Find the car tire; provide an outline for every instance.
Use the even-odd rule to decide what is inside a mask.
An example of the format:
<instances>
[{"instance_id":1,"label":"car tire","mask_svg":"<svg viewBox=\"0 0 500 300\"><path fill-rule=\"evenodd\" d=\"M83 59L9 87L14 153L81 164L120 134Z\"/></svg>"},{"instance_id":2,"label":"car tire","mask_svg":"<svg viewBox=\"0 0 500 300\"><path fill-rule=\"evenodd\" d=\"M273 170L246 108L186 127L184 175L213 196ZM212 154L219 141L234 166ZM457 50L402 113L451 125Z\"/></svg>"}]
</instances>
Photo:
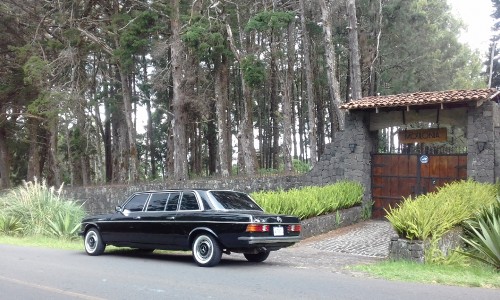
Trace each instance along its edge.
<instances>
[{"instance_id":1,"label":"car tire","mask_svg":"<svg viewBox=\"0 0 500 300\"><path fill-rule=\"evenodd\" d=\"M250 262L257 262L257 263L265 261L268 257L270 253L269 251L262 251L264 252L254 253L244 253L244 257Z\"/></svg>"},{"instance_id":2,"label":"car tire","mask_svg":"<svg viewBox=\"0 0 500 300\"><path fill-rule=\"evenodd\" d=\"M196 236L192 245L192 254L195 261L199 266L206 267L211 267L216 265L221 261L222 252L219 243L213 235L206 233Z\"/></svg>"},{"instance_id":3,"label":"car tire","mask_svg":"<svg viewBox=\"0 0 500 300\"><path fill-rule=\"evenodd\" d=\"M98 229L96 228L91 228L86 232L84 240L84 246L86 251L88 255L95 256L101 255L104 252L106 245L102 239L101 235Z\"/></svg>"}]
</instances>

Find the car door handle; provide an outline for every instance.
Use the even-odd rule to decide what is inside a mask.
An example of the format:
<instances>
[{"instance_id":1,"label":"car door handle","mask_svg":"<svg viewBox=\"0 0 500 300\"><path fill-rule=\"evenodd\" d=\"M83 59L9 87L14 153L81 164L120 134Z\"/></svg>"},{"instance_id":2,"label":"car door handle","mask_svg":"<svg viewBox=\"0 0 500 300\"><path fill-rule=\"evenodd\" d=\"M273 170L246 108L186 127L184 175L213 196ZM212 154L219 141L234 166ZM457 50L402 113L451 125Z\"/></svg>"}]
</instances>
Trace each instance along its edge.
<instances>
[{"instance_id":1,"label":"car door handle","mask_svg":"<svg viewBox=\"0 0 500 300\"><path fill-rule=\"evenodd\" d=\"M175 217L173 216L169 216L171 217L166 217L167 220L175 220Z\"/></svg>"},{"instance_id":2,"label":"car door handle","mask_svg":"<svg viewBox=\"0 0 500 300\"><path fill-rule=\"evenodd\" d=\"M135 216L137 217L133 217L133 219L138 220L142 219L141 218L140 216Z\"/></svg>"}]
</instances>

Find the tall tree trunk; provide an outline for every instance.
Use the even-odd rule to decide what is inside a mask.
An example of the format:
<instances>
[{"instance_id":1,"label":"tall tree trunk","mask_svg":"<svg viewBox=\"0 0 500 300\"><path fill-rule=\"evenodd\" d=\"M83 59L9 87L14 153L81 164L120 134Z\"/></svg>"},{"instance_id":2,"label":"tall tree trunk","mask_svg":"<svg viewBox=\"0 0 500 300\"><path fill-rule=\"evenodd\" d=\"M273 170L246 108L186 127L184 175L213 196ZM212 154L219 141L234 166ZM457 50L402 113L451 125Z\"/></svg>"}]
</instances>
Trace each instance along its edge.
<instances>
[{"instance_id":1,"label":"tall tree trunk","mask_svg":"<svg viewBox=\"0 0 500 300\"><path fill-rule=\"evenodd\" d=\"M11 160L10 153L7 146L7 131L5 125L7 122L5 111L0 104L1 111L0 109L0 188L10 188Z\"/></svg>"},{"instance_id":2,"label":"tall tree trunk","mask_svg":"<svg viewBox=\"0 0 500 300\"><path fill-rule=\"evenodd\" d=\"M279 101L277 92L278 86L278 72L276 47L275 38L273 30L272 29L270 40L271 57L270 60L270 70L271 74L270 83L270 91L271 114L270 118L271 122L272 143L271 154L271 163L270 167L274 169L279 169L279 140L280 136L279 123Z\"/></svg>"},{"instance_id":3,"label":"tall tree trunk","mask_svg":"<svg viewBox=\"0 0 500 300\"><path fill-rule=\"evenodd\" d=\"M48 143L49 141L48 148L48 165L47 163L48 170L46 171L47 175L47 181L49 185L60 186L62 182L61 179L60 170L57 156L58 150L58 121L56 116L52 119L48 120Z\"/></svg>"},{"instance_id":4,"label":"tall tree trunk","mask_svg":"<svg viewBox=\"0 0 500 300\"><path fill-rule=\"evenodd\" d=\"M103 142L104 140L105 163L105 181L108 183L112 182L114 177L113 170L113 158L112 151L113 147L112 142L111 117L111 105L108 100L104 102L105 116ZM104 89L103 94L109 99L111 99L111 94L109 90L109 84L104 82ZM96 112L100 112L98 106L96 103Z\"/></svg>"},{"instance_id":5,"label":"tall tree trunk","mask_svg":"<svg viewBox=\"0 0 500 300\"><path fill-rule=\"evenodd\" d=\"M348 36L349 40L350 62L350 67L351 83L350 88L351 92L351 96L353 100L357 100L362 98L361 76L360 59L359 49L358 42L358 31L357 24L356 7L355 0L347 0L347 5L348 23L349 23L348 30L349 34Z\"/></svg>"},{"instance_id":6,"label":"tall tree trunk","mask_svg":"<svg viewBox=\"0 0 500 300\"><path fill-rule=\"evenodd\" d=\"M26 181L32 181L36 178L41 180L41 159L40 150L39 143L40 145L39 134L39 129L40 123L39 119L31 118L27 118L27 124L29 143L28 165L27 176Z\"/></svg>"},{"instance_id":7,"label":"tall tree trunk","mask_svg":"<svg viewBox=\"0 0 500 300\"><path fill-rule=\"evenodd\" d=\"M112 101L110 106L112 122L111 120L112 139L113 179L113 183L121 183L129 181L129 167L130 161L129 157L128 136L127 126L124 113L125 115L124 101ZM112 70L116 80L115 82L120 82L120 75L114 66ZM119 85L115 84L111 94L112 98L117 97L117 92Z\"/></svg>"},{"instance_id":8,"label":"tall tree trunk","mask_svg":"<svg viewBox=\"0 0 500 300\"><path fill-rule=\"evenodd\" d=\"M240 70L239 74L241 83L241 88L243 96L243 111L241 114L240 124L238 132L239 147L239 151L242 156L242 160L244 161L244 166L243 173L249 175L254 175L256 172L256 156L254 144L253 121L253 103L252 94L250 89L245 82L244 75L244 71ZM241 66L242 59L241 52L236 48L230 25L226 23L226 29L231 48L233 53L236 57ZM240 44L243 45L243 38L242 36L243 32L240 27ZM237 13L239 20L239 10Z\"/></svg>"},{"instance_id":9,"label":"tall tree trunk","mask_svg":"<svg viewBox=\"0 0 500 300\"><path fill-rule=\"evenodd\" d=\"M310 48L309 35L307 30L306 15L304 0L299 0L301 14L300 14L302 34L304 59L306 78L307 101L308 105L309 131L310 159L311 166L315 165L317 161L317 136L316 127L315 106L315 102L313 88L313 72L310 55Z\"/></svg>"},{"instance_id":10,"label":"tall tree trunk","mask_svg":"<svg viewBox=\"0 0 500 300\"><path fill-rule=\"evenodd\" d=\"M177 180L186 180L188 177L187 149L186 142L186 132L187 116L184 108L185 104L185 96L182 84L184 75L183 64L184 58L183 60L184 51L180 35L181 28L180 21L179 0L172 0L172 13L170 21L172 33L171 44L171 54L172 56L171 63L173 86L173 97L172 102L173 114L172 123L174 147L174 178Z\"/></svg>"},{"instance_id":11,"label":"tall tree trunk","mask_svg":"<svg viewBox=\"0 0 500 300\"><path fill-rule=\"evenodd\" d=\"M219 140L217 134L217 123L218 121L216 109L217 101L212 101L210 105L210 111L209 120L207 125L206 134L208 153L208 161L207 163L208 175L213 175L219 173L217 167L221 163L217 164L220 163L219 148L224 148L224 146L219 144Z\"/></svg>"},{"instance_id":12,"label":"tall tree trunk","mask_svg":"<svg viewBox=\"0 0 500 300\"><path fill-rule=\"evenodd\" d=\"M147 146L149 150L150 158L150 164L151 170L150 175L152 179L157 179L156 153L155 140L153 128L152 112L151 107L151 99L149 90L145 90L145 95L146 110L147 116ZM142 56L143 68L143 76L144 80L148 80L148 67L147 60L145 55Z\"/></svg>"},{"instance_id":13,"label":"tall tree trunk","mask_svg":"<svg viewBox=\"0 0 500 300\"><path fill-rule=\"evenodd\" d=\"M287 64L285 84L283 99L283 104L282 108L283 112L283 138L282 149L281 149L283 157L284 169L286 173L293 171L293 165L291 152L292 150L292 112L293 108L292 106L294 95L293 91L294 83L294 73L295 53L294 49L295 45L295 23L293 20L289 23L287 33L288 37L287 46Z\"/></svg>"},{"instance_id":14,"label":"tall tree trunk","mask_svg":"<svg viewBox=\"0 0 500 300\"><path fill-rule=\"evenodd\" d=\"M156 151L153 127L152 112L151 107L151 103L150 99L147 99L146 102L147 124L147 146L149 150L150 166L151 170L150 175L152 179L156 179L157 177L156 155Z\"/></svg>"},{"instance_id":15,"label":"tall tree trunk","mask_svg":"<svg viewBox=\"0 0 500 300\"><path fill-rule=\"evenodd\" d=\"M220 168L220 172L223 177L226 177L230 175L230 163L227 158L231 148L229 148L230 142L227 140L230 133L228 114L229 112L229 105L228 88L229 72L227 62L227 58L223 55L220 62L215 65L215 84L216 110L218 134L218 148Z\"/></svg>"},{"instance_id":16,"label":"tall tree trunk","mask_svg":"<svg viewBox=\"0 0 500 300\"><path fill-rule=\"evenodd\" d=\"M332 31L331 4L326 2L329 0L319 0L322 14L322 22L323 26L326 58L327 72L329 84L328 84L330 91L330 95L334 104L335 115L337 120L337 131L344 131L344 118L345 120L344 112L340 108L341 103L340 92L340 88L336 73L337 68L336 64L335 55L335 50L332 37Z\"/></svg>"},{"instance_id":17,"label":"tall tree trunk","mask_svg":"<svg viewBox=\"0 0 500 300\"><path fill-rule=\"evenodd\" d=\"M126 130L128 146L128 155L129 165L128 174L128 178L124 178L128 181L135 182L139 181L139 168L138 153L136 143L136 132L134 124L132 120L132 96L129 77L122 66L118 65L121 82L123 102L124 114L126 125Z\"/></svg>"}]
</instances>

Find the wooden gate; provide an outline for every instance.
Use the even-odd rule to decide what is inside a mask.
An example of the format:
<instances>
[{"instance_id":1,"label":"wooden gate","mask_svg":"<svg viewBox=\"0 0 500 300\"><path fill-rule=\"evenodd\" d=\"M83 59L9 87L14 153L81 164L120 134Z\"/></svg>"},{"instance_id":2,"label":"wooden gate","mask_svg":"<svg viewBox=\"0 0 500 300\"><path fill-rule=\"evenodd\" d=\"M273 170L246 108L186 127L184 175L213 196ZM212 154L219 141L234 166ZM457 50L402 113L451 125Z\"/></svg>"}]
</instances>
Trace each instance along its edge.
<instances>
[{"instance_id":1,"label":"wooden gate","mask_svg":"<svg viewBox=\"0 0 500 300\"><path fill-rule=\"evenodd\" d=\"M372 198L374 202L372 214L373 218L383 218L386 214L384 209L389 209L389 206L394 207L402 201L403 197L414 196L430 192L435 191L437 187L442 186L446 183L467 178L467 154L442 155L414 154L372 154Z\"/></svg>"}]
</instances>

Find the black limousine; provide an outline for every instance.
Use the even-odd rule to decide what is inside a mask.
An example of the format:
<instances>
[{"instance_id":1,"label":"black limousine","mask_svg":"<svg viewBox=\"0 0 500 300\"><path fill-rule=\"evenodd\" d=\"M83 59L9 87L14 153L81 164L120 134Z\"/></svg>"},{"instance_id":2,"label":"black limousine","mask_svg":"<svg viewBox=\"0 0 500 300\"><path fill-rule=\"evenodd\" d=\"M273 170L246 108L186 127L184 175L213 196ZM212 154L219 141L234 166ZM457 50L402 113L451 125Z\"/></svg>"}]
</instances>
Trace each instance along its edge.
<instances>
[{"instance_id":1,"label":"black limousine","mask_svg":"<svg viewBox=\"0 0 500 300\"><path fill-rule=\"evenodd\" d=\"M146 251L157 249L168 250L190 250L197 265L209 267L218 264L223 253L242 253L249 262L261 262L266 260L270 252L292 245L300 240L301 227L299 218L292 216L266 214L246 193L224 190L167 190L135 193L126 200L122 206L116 206L116 213L87 217L82 220L80 234L84 239L84 246L87 253L94 256L104 253L106 245L135 248Z\"/></svg>"}]
</instances>

